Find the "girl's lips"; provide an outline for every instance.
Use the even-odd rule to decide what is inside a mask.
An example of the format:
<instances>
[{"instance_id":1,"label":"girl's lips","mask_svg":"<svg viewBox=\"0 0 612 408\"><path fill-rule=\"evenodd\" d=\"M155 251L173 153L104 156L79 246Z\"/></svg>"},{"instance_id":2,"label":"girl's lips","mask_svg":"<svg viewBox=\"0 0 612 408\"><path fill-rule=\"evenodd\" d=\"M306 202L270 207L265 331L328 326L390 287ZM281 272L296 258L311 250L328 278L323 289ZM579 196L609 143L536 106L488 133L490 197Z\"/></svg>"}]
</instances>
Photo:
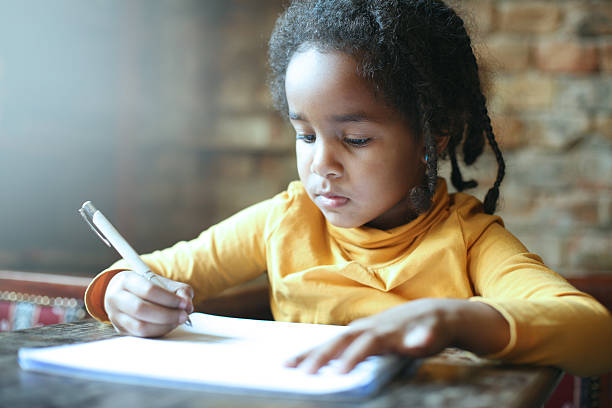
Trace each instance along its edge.
<instances>
[{"instance_id":1,"label":"girl's lips","mask_svg":"<svg viewBox=\"0 0 612 408\"><path fill-rule=\"evenodd\" d=\"M349 200L348 198L342 196L328 195L318 195L316 198L320 205L324 207L333 208L337 208L342 206L346 204Z\"/></svg>"}]
</instances>

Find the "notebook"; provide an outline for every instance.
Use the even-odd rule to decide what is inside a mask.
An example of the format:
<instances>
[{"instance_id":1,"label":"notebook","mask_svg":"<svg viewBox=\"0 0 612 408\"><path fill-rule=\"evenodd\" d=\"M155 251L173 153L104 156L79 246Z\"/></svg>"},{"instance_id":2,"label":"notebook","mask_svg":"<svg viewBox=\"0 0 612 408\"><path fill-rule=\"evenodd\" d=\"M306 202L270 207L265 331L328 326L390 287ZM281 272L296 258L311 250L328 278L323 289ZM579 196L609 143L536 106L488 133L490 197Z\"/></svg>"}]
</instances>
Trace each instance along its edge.
<instances>
[{"instance_id":1,"label":"notebook","mask_svg":"<svg viewBox=\"0 0 612 408\"><path fill-rule=\"evenodd\" d=\"M360 363L349 374L337 374L333 362L313 375L294 368L285 367L283 363L291 357L333 338L349 328L342 326L278 322L223 317L193 312L191 316L192 327L182 325L162 338L151 339L126 336L85 343L39 348L23 348L18 351L19 365L26 370L94 379L170 387L185 387L226 392L272 393L329 398L363 398L373 395L407 364L406 358L392 355L373 356Z\"/></svg>"}]
</instances>

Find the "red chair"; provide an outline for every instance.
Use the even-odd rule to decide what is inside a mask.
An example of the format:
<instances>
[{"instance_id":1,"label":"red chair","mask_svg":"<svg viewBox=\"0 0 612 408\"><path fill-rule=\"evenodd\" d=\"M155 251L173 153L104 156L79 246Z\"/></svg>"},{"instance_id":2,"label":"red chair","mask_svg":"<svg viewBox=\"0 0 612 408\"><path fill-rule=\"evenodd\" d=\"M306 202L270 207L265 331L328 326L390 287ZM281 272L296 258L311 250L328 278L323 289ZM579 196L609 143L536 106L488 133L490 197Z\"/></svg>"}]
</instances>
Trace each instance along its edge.
<instances>
[{"instance_id":1,"label":"red chair","mask_svg":"<svg viewBox=\"0 0 612 408\"><path fill-rule=\"evenodd\" d=\"M612 373L608 373L598 377L578 377L567 374L563 377L557 388L545 406L547 408L608 407L612 407ZM599 275L568 279L570 283L580 290L590 294L606 307L608 310L612 311L612 275Z\"/></svg>"},{"instance_id":2,"label":"red chair","mask_svg":"<svg viewBox=\"0 0 612 408\"><path fill-rule=\"evenodd\" d=\"M83 303L83 298L87 285L92 278L51 274L7 271L0 271L0 331L18 330L27 328L67 322L83 319L88 316Z\"/></svg>"}]
</instances>

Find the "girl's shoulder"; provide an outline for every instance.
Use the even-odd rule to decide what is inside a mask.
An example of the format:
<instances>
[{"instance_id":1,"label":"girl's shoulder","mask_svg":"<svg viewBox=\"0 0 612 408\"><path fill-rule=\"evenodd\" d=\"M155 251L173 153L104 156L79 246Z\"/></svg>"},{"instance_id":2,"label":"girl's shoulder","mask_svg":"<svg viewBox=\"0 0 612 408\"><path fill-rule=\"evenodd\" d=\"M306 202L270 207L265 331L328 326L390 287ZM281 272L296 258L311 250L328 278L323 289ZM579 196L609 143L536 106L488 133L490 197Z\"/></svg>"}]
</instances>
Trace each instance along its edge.
<instances>
[{"instance_id":1,"label":"girl's shoulder","mask_svg":"<svg viewBox=\"0 0 612 408\"><path fill-rule=\"evenodd\" d=\"M453 220L457 222L457 226L461 228L464 236L466 237L468 242L475 240L486 230L493 225L504 227L504 222L500 216L485 213L482 201L470 194L460 192L449 194L449 216L448 220Z\"/></svg>"},{"instance_id":2,"label":"girl's shoulder","mask_svg":"<svg viewBox=\"0 0 612 408\"><path fill-rule=\"evenodd\" d=\"M449 193L446 180L440 176L433 200L433 204L428 213L421 216L426 219L431 219L434 224L452 222L456 221L463 225L484 224L498 223L503 225L501 218L496 215L492 215L484 213L484 206L482 202L473 195L461 192L455 192Z\"/></svg>"},{"instance_id":3,"label":"girl's shoulder","mask_svg":"<svg viewBox=\"0 0 612 408\"><path fill-rule=\"evenodd\" d=\"M266 210L267 225L270 232L276 230L281 224L286 228L299 228L300 225L319 225L323 215L309 197L301 182L299 181L293 181L288 185L287 189L267 201Z\"/></svg>"},{"instance_id":4,"label":"girl's shoulder","mask_svg":"<svg viewBox=\"0 0 612 408\"><path fill-rule=\"evenodd\" d=\"M284 212L295 210L311 209L313 206L315 210L317 208L310 199L305 189L300 181L291 181L286 190L278 194L271 199L271 205Z\"/></svg>"}]
</instances>

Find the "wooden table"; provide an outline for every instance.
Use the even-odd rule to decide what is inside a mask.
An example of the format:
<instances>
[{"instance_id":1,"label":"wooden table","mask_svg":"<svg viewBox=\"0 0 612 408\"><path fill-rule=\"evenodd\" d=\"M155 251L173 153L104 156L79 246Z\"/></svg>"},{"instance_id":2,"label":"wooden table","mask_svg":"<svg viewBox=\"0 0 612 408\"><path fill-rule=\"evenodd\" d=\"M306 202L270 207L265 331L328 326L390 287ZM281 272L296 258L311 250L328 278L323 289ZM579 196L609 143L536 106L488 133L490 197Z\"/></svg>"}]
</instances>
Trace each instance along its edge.
<instances>
[{"instance_id":1,"label":"wooden table","mask_svg":"<svg viewBox=\"0 0 612 408\"><path fill-rule=\"evenodd\" d=\"M46 346L89 341L113 337L118 335L111 326L89 320L10 332L0 333L0 407L84 407L88 408L105 407L153 408L158 407L312 407L339 407L343 406L375 408L400 407L531 407L541 406L556 386L561 376L561 370L546 367L506 366L479 359L468 353L456 350L449 350L438 356L424 360L411 371L399 376L377 396L359 403L334 402L249 396L152 387L86 380L75 378L38 374L21 370L17 362L17 350L21 347Z\"/></svg>"}]
</instances>

